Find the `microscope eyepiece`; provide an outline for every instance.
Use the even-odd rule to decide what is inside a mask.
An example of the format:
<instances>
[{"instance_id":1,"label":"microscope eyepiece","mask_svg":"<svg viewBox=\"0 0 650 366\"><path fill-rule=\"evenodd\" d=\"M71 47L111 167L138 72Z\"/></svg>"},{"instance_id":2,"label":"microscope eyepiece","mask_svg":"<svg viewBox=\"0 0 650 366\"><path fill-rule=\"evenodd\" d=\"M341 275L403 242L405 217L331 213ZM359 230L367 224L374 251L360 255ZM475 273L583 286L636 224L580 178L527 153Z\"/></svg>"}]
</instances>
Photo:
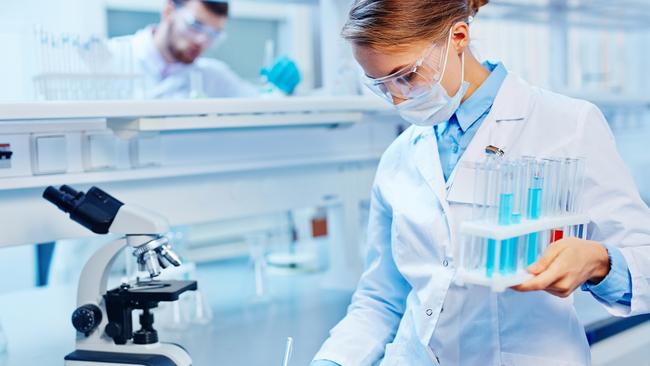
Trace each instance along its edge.
<instances>
[{"instance_id":1,"label":"microscope eyepiece","mask_svg":"<svg viewBox=\"0 0 650 366\"><path fill-rule=\"evenodd\" d=\"M69 194L64 191L51 186L46 188L43 194L43 198L52 203L56 205L58 208L67 213L70 213L74 208L74 201L75 197Z\"/></svg>"},{"instance_id":2,"label":"microscope eyepiece","mask_svg":"<svg viewBox=\"0 0 650 366\"><path fill-rule=\"evenodd\" d=\"M70 214L70 218L97 234L107 234L111 225L123 203L96 187L90 188L86 193L78 191L67 185L63 185L58 189L51 186L46 188L43 194L44 198L55 205L63 211Z\"/></svg>"},{"instance_id":3,"label":"microscope eyepiece","mask_svg":"<svg viewBox=\"0 0 650 366\"><path fill-rule=\"evenodd\" d=\"M84 195L83 192L79 192L75 190L71 187L67 185L62 185L59 190L70 195L76 198L79 198Z\"/></svg>"}]
</instances>

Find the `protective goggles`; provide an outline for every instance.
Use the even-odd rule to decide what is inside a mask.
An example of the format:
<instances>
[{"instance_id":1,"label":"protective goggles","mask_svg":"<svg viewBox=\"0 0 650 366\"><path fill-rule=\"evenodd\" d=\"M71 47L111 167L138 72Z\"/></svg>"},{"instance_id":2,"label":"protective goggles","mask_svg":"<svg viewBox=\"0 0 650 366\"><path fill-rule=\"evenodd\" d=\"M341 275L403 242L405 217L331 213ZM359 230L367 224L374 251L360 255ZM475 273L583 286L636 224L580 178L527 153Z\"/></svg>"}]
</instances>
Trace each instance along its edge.
<instances>
[{"instance_id":1,"label":"protective goggles","mask_svg":"<svg viewBox=\"0 0 650 366\"><path fill-rule=\"evenodd\" d=\"M204 24L198 20L188 11L184 10L181 10L177 13L180 20L181 33L182 32L188 36L194 38L204 37L211 41L214 41L224 37L225 33L223 31Z\"/></svg>"},{"instance_id":2,"label":"protective goggles","mask_svg":"<svg viewBox=\"0 0 650 366\"><path fill-rule=\"evenodd\" d=\"M417 98L430 91L432 86L441 80L446 66L448 43L445 44L437 43L431 46L427 49L422 57L413 63L385 77L374 79L366 76L364 82L365 85L376 94L393 104L395 98L405 100Z\"/></svg>"}]
</instances>

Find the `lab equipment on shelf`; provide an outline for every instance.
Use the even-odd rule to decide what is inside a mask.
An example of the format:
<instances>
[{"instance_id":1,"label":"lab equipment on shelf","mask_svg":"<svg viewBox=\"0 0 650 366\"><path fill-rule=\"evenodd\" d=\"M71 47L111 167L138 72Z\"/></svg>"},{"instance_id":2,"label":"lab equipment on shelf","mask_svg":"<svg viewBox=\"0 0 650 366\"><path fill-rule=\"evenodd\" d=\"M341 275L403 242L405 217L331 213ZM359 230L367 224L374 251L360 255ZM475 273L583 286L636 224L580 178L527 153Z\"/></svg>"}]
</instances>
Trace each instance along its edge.
<instances>
[{"instance_id":1,"label":"lab equipment on shelf","mask_svg":"<svg viewBox=\"0 0 650 366\"><path fill-rule=\"evenodd\" d=\"M266 282L267 282L267 275L266 271L267 265L265 257L265 254L268 248L269 236L267 232L255 232L248 235L246 239L249 247L250 257L253 263L254 273L255 291L250 300L251 303L264 303L268 302L272 299L268 293Z\"/></svg>"},{"instance_id":2,"label":"lab equipment on shelf","mask_svg":"<svg viewBox=\"0 0 650 366\"><path fill-rule=\"evenodd\" d=\"M585 160L578 158L546 158L524 157L513 160L490 155L473 166L475 176L472 218L460 224L461 244L459 250L459 267L455 281L460 285L469 284L487 286L498 292L521 283L531 277L526 268L536 261L552 243L565 237L585 238L589 218L580 210L580 199L584 178Z\"/></svg>"},{"instance_id":3,"label":"lab equipment on shelf","mask_svg":"<svg viewBox=\"0 0 650 366\"><path fill-rule=\"evenodd\" d=\"M142 94L143 77L135 72L133 53L131 43L128 37L119 37L108 40L96 36L84 37L72 34L56 34L37 28L34 33L35 39L35 73L33 79L35 93L38 100L114 100L133 99Z\"/></svg>"}]
</instances>

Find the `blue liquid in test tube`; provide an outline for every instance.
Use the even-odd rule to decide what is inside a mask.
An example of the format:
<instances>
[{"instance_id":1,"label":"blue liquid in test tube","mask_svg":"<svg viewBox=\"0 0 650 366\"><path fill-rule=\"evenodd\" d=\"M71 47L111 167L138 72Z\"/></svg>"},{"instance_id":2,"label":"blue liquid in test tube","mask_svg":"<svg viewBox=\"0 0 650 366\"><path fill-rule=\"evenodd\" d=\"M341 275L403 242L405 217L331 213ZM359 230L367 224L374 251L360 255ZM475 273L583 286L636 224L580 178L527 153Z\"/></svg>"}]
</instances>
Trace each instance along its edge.
<instances>
[{"instance_id":1,"label":"blue liquid in test tube","mask_svg":"<svg viewBox=\"0 0 650 366\"><path fill-rule=\"evenodd\" d=\"M537 220L541 217L542 195L542 188L535 188L529 188L528 193L528 211L527 216L529 220ZM539 233L530 233L527 238L527 265L530 265L536 261L538 248L537 247L539 239ZM542 180L537 178L534 180Z\"/></svg>"},{"instance_id":2,"label":"blue liquid in test tube","mask_svg":"<svg viewBox=\"0 0 650 366\"><path fill-rule=\"evenodd\" d=\"M528 193L528 220L535 220L539 219L541 215L542 195L542 188L529 188Z\"/></svg>"},{"instance_id":3,"label":"blue liquid in test tube","mask_svg":"<svg viewBox=\"0 0 650 366\"><path fill-rule=\"evenodd\" d=\"M486 275L489 279L490 278L492 277L494 273L494 269L496 250L496 240L492 239L488 239L487 243L486 264Z\"/></svg>"},{"instance_id":4,"label":"blue liquid in test tube","mask_svg":"<svg viewBox=\"0 0 650 366\"><path fill-rule=\"evenodd\" d=\"M512 221L512 215L514 199L514 194L510 193L504 193L500 194L499 217L499 225L510 225ZM499 267L501 273L505 273L508 266L510 250L510 239L505 241L501 241L501 251L499 261Z\"/></svg>"},{"instance_id":5,"label":"blue liquid in test tube","mask_svg":"<svg viewBox=\"0 0 650 366\"><path fill-rule=\"evenodd\" d=\"M505 271L508 273L515 273L517 268L517 252L518 248L519 238L512 238L507 241L505 252L506 259L505 260ZM517 224L521 223L522 215L519 213L512 213L511 224Z\"/></svg>"},{"instance_id":6,"label":"blue liquid in test tube","mask_svg":"<svg viewBox=\"0 0 650 366\"><path fill-rule=\"evenodd\" d=\"M500 195L499 218L499 225L510 225L512 221L512 216L514 196L512 193L506 193Z\"/></svg>"}]
</instances>

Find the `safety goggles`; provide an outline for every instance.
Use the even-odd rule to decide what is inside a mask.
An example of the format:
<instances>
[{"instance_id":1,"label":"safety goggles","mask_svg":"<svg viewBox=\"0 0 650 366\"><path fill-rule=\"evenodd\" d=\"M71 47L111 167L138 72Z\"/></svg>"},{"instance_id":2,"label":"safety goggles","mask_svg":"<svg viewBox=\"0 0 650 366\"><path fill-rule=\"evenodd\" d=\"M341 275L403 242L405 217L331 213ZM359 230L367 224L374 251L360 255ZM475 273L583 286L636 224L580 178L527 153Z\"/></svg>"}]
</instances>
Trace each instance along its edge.
<instances>
[{"instance_id":1,"label":"safety goggles","mask_svg":"<svg viewBox=\"0 0 650 366\"><path fill-rule=\"evenodd\" d=\"M387 76L375 79L366 76L364 82L367 87L376 94L391 103L396 99L407 100L417 98L430 91L432 86L441 80L446 64L446 55L449 42L445 44L437 43L432 45L427 49L422 57L413 63Z\"/></svg>"},{"instance_id":2,"label":"safety goggles","mask_svg":"<svg viewBox=\"0 0 650 366\"><path fill-rule=\"evenodd\" d=\"M193 16L189 11L181 9L178 13L178 16L180 20L180 31L191 38L197 39L203 37L210 41L218 40L225 37L225 33L223 31L204 24Z\"/></svg>"}]
</instances>

